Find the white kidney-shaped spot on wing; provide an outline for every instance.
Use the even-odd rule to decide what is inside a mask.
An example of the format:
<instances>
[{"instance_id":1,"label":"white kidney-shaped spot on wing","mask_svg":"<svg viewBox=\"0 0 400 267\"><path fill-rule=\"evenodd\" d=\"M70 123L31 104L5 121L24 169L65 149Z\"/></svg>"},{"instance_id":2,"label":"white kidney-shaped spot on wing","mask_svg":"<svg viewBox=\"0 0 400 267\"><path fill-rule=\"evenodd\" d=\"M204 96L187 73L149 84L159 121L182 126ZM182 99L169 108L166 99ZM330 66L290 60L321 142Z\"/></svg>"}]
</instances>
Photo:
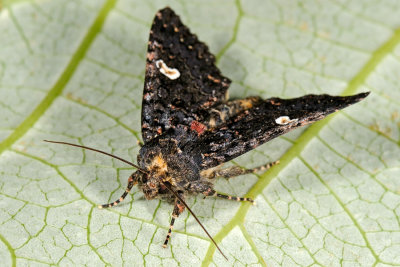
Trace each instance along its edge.
<instances>
[{"instance_id":1,"label":"white kidney-shaped spot on wing","mask_svg":"<svg viewBox=\"0 0 400 267\"><path fill-rule=\"evenodd\" d=\"M298 121L298 119L290 119L290 117L288 116L282 116L278 118L274 121L278 124L281 125L286 125L290 123L293 123Z\"/></svg>"},{"instance_id":2,"label":"white kidney-shaped spot on wing","mask_svg":"<svg viewBox=\"0 0 400 267\"><path fill-rule=\"evenodd\" d=\"M157 60L156 62L156 66L160 71L163 74L169 78L169 79L174 80L180 77L180 73L177 69L173 68L169 68L164 62L163 60Z\"/></svg>"}]
</instances>

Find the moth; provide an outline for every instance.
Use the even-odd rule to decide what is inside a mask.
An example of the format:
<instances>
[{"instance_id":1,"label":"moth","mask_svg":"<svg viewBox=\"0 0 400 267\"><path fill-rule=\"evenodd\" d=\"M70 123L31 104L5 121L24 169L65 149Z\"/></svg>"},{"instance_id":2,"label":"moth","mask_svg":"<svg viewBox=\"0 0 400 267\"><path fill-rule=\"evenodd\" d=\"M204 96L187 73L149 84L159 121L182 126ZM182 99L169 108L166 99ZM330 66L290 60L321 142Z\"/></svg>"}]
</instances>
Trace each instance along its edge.
<instances>
[{"instance_id":1,"label":"moth","mask_svg":"<svg viewBox=\"0 0 400 267\"><path fill-rule=\"evenodd\" d=\"M138 169L129 177L127 188L120 198L114 202L98 206L102 208L112 207L122 202L135 184L143 191L146 199L160 198L174 203L170 226L163 247L167 247L175 220L187 208L222 254L222 252L184 200L190 195L201 194L205 197L215 197L229 200L253 202L251 198L227 195L214 190L213 183L216 177L232 178L239 175L265 170L279 162L273 162L254 169L243 169L239 167L221 168L223 164L249 151L270 140L294 129L322 119L329 114L349 106L365 98L369 92L349 96L309 95L291 99L250 97L232 100L228 98L228 88L231 82L227 77L223 76L215 64L215 57L204 43L184 25L172 9L166 7L156 13L149 36L142 105L142 136L143 140L136 164L99 150L69 143L53 141L48 142L65 144L96 151L120 160Z\"/></svg>"}]
</instances>

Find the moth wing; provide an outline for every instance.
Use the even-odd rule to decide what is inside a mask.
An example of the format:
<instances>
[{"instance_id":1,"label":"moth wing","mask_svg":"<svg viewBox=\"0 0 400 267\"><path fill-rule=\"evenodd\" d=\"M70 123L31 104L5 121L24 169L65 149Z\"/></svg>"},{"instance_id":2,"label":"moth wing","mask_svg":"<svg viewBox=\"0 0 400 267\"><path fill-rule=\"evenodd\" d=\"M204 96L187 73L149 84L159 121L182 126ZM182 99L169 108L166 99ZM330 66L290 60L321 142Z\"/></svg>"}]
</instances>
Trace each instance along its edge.
<instances>
[{"instance_id":1,"label":"moth wing","mask_svg":"<svg viewBox=\"0 0 400 267\"><path fill-rule=\"evenodd\" d=\"M159 11L154 18L149 37L147 59L142 107L142 135L145 143L171 129L179 126L190 127L192 121L201 121L210 107L226 100L226 93L231 81L222 75L215 65L215 58L209 51L207 45L198 40L197 36L191 33L187 27L183 25L179 17L168 7Z\"/></svg>"},{"instance_id":2,"label":"moth wing","mask_svg":"<svg viewBox=\"0 0 400 267\"><path fill-rule=\"evenodd\" d=\"M245 111L232 118L220 127L204 132L200 139L192 144L185 146L185 151L196 157L201 169L206 169L211 168L235 158L245 153L270 140L294 129L322 119L331 113L337 111L353 104L365 98L369 93L363 93L355 95L344 97L325 95L308 95L301 97L287 100L278 98L273 98L262 101L259 105Z\"/></svg>"}]
</instances>

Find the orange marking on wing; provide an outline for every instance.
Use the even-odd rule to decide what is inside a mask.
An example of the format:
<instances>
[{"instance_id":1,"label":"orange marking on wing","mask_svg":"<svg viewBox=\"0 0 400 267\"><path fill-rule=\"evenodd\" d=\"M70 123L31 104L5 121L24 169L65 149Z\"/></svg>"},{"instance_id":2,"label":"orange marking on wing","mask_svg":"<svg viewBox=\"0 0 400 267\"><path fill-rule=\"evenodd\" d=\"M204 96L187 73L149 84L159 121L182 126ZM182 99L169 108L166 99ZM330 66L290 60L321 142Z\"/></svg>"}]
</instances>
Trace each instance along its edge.
<instances>
[{"instance_id":1,"label":"orange marking on wing","mask_svg":"<svg viewBox=\"0 0 400 267\"><path fill-rule=\"evenodd\" d=\"M214 77L210 75L209 75L206 77L215 83L220 83L221 81L221 80Z\"/></svg>"},{"instance_id":2,"label":"orange marking on wing","mask_svg":"<svg viewBox=\"0 0 400 267\"><path fill-rule=\"evenodd\" d=\"M199 134L197 135L201 135L207 128L205 125L199 122L194 120L195 121L192 121L190 128L193 131L195 131Z\"/></svg>"}]
</instances>

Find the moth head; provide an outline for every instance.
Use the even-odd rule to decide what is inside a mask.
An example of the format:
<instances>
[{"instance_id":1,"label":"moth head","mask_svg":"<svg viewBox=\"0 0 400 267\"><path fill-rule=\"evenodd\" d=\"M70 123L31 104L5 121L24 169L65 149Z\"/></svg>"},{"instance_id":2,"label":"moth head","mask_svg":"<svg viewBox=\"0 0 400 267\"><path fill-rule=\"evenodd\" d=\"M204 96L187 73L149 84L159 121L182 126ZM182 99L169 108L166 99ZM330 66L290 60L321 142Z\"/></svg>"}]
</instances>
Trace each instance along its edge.
<instances>
[{"instance_id":1,"label":"moth head","mask_svg":"<svg viewBox=\"0 0 400 267\"><path fill-rule=\"evenodd\" d=\"M156 198L159 194L160 182L161 181L153 176L145 175L147 176L145 182L141 184L143 185L141 187L144 194L145 198L149 200L152 199Z\"/></svg>"}]
</instances>

